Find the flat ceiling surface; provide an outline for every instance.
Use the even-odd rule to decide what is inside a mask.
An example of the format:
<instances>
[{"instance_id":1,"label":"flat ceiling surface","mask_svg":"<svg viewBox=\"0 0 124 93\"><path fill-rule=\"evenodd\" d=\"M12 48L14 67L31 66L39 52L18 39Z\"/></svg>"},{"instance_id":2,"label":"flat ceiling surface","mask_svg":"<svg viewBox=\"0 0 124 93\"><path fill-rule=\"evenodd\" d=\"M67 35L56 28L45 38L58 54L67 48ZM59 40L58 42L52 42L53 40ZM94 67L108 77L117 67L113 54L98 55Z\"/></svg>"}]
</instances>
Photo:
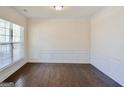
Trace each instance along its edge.
<instances>
[{"instance_id":1,"label":"flat ceiling surface","mask_svg":"<svg viewBox=\"0 0 124 93\"><path fill-rule=\"evenodd\" d=\"M94 14L104 8L105 7L99 6L64 6L62 11L57 11L51 6L15 6L12 8L16 9L16 10L24 15L29 18L75 18L88 17L92 16ZM24 9L28 10L25 12Z\"/></svg>"}]
</instances>

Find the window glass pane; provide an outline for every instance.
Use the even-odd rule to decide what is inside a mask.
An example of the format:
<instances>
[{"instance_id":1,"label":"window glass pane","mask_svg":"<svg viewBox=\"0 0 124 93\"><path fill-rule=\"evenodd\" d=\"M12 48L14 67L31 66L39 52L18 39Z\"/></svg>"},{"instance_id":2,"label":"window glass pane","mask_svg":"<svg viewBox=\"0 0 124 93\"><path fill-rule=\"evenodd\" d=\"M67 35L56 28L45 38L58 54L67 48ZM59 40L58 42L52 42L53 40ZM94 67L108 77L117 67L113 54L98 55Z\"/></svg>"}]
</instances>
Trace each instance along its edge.
<instances>
[{"instance_id":1,"label":"window glass pane","mask_svg":"<svg viewBox=\"0 0 124 93\"><path fill-rule=\"evenodd\" d=\"M6 41L6 40L5 36L0 36L0 43L5 43Z\"/></svg>"},{"instance_id":2,"label":"window glass pane","mask_svg":"<svg viewBox=\"0 0 124 93\"><path fill-rule=\"evenodd\" d=\"M10 42L10 37L8 36L0 36L0 43L5 43Z\"/></svg>"},{"instance_id":3,"label":"window glass pane","mask_svg":"<svg viewBox=\"0 0 124 93\"><path fill-rule=\"evenodd\" d=\"M8 39L11 37L7 36L6 37L6 42L7 42L11 41Z\"/></svg>"},{"instance_id":4,"label":"window glass pane","mask_svg":"<svg viewBox=\"0 0 124 93\"><path fill-rule=\"evenodd\" d=\"M10 32L9 28L10 30L9 26L11 24L7 21L0 19L0 25L1 23L0 28L1 26L0 31L0 43L5 43L10 41L9 38L10 40L10 35L9 37L10 33Z\"/></svg>"},{"instance_id":5,"label":"window glass pane","mask_svg":"<svg viewBox=\"0 0 124 93\"><path fill-rule=\"evenodd\" d=\"M6 29L6 35L10 35L10 30L8 29Z\"/></svg>"},{"instance_id":6,"label":"window glass pane","mask_svg":"<svg viewBox=\"0 0 124 93\"><path fill-rule=\"evenodd\" d=\"M0 68L2 68L6 66L7 66L12 63L11 50L9 43L8 45L0 45Z\"/></svg>"},{"instance_id":7,"label":"window glass pane","mask_svg":"<svg viewBox=\"0 0 124 93\"><path fill-rule=\"evenodd\" d=\"M14 38L13 36L13 41L16 42L21 42L20 37L15 36Z\"/></svg>"},{"instance_id":8,"label":"window glass pane","mask_svg":"<svg viewBox=\"0 0 124 93\"><path fill-rule=\"evenodd\" d=\"M21 57L22 59L24 55L23 54L24 50L23 52L23 45L19 43L18 44L14 44L14 48L13 57L13 61L17 61L21 59Z\"/></svg>"},{"instance_id":9,"label":"window glass pane","mask_svg":"<svg viewBox=\"0 0 124 93\"><path fill-rule=\"evenodd\" d=\"M4 28L0 28L0 35L5 35L5 29Z\"/></svg>"},{"instance_id":10,"label":"window glass pane","mask_svg":"<svg viewBox=\"0 0 124 93\"><path fill-rule=\"evenodd\" d=\"M17 25L13 24L13 42L21 42L21 27Z\"/></svg>"}]
</instances>

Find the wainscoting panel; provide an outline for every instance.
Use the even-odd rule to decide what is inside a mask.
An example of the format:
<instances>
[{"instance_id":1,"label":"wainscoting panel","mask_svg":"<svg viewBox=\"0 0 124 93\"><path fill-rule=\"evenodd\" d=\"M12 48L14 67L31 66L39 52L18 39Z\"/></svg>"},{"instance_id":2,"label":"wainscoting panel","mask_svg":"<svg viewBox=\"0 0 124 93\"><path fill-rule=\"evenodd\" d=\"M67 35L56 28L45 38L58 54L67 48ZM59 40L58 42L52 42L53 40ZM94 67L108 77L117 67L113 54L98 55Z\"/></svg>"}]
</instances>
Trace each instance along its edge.
<instances>
[{"instance_id":1,"label":"wainscoting panel","mask_svg":"<svg viewBox=\"0 0 124 93\"><path fill-rule=\"evenodd\" d=\"M89 63L89 51L87 50L41 50L39 55L37 55L39 56L35 58L31 58L30 57L29 62L43 62L41 63L46 62L50 63L48 62L53 63Z\"/></svg>"},{"instance_id":2,"label":"wainscoting panel","mask_svg":"<svg viewBox=\"0 0 124 93\"><path fill-rule=\"evenodd\" d=\"M124 65L124 61L120 60L116 58L110 57L104 55L98 54L97 55L95 54L91 56L91 64L93 65L101 71L110 77L114 80L119 83L123 86L124 86L124 70L123 72Z\"/></svg>"}]
</instances>

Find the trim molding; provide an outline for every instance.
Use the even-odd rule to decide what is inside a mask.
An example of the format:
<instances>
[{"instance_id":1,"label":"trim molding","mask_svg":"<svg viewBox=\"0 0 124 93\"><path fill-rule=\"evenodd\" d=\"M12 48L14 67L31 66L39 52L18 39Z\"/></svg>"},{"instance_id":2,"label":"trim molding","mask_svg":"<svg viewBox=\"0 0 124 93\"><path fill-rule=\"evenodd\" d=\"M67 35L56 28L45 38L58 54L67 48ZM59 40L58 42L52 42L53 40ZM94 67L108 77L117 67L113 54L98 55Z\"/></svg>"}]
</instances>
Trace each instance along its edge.
<instances>
[{"instance_id":1,"label":"trim molding","mask_svg":"<svg viewBox=\"0 0 124 93\"><path fill-rule=\"evenodd\" d=\"M79 64L77 63L81 64L79 63L85 64L89 64L89 60L74 60L76 61L72 60L41 60L29 59L28 63L75 63Z\"/></svg>"}]
</instances>

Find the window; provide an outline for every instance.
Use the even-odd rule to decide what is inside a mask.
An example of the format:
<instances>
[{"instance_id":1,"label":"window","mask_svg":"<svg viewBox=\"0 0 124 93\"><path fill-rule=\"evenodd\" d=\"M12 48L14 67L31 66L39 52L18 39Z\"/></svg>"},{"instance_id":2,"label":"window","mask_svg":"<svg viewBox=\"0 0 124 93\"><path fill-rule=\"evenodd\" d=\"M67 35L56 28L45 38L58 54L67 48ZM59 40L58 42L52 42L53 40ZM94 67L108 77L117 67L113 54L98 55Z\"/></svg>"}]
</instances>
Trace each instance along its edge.
<instances>
[{"instance_id":1,"label":"window","mask_svg":"<svg viewBox=\"0 0 124 93\"><path fill-rule=\"evenodd\" d=\"M15 24L13 24L13 41L12 39L13 43L13 61L17 61L22 58L24 57L23 52L24 52L23 49L24 49L23 44L23 28Z\"/></svg>"},{"instance_id":2,"label":"window","mask_svg":"<svg viewBox=\"0 0 124 93\"><path fill-rule=\"evenodd\" d=\"M19 26L20 25L12 24L12 23L2 19L0 19L0 69L14 63L15 62L16 62L23 58L24 57L24 53L23 49L24 51L24 47L23 43L24 45L23 38L24 37L23 34L24 34L23 31L23 27Z\"/></svg>"}]
</instances>

